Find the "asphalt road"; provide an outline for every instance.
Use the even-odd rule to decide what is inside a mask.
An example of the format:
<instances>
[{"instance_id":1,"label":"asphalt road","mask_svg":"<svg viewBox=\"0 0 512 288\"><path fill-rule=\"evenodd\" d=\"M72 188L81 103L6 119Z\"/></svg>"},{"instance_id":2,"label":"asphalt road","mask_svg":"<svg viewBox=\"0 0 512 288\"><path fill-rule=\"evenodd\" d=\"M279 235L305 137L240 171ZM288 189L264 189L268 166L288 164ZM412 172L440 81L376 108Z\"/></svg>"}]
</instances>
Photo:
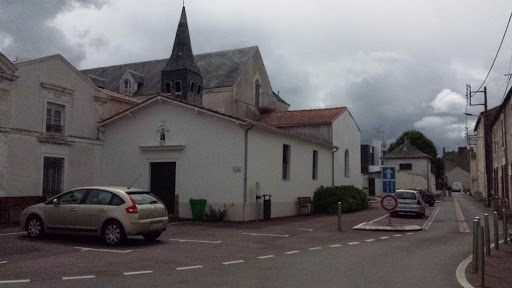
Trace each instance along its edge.
<instances>
[{"instance_id":1,"label":"asphalt road","mask_svg":"<svg viewBox=\"0 0 512 288\"><path fill-rule=\"evenodd\" d=\"M113 249L105 247L98 239L91 237L55 235L41 241L28 239L24 234L0 235L0 286L23 287L128 287L136 286L159 287L390 287L460 287L455 275L456 268L471 252L471 233L460 232L455 210L454 198L456 198L468 223L476 216L483 216L485 209L466 195L455 194L427 211L427 217L432 215L438 206L438 213L433 220L402 217L395 221L424 225L429 229L412 233L345 230L341 232L336 231L336 217L313 217L295 218L269 223L237 224L208 224L186 223L171 225L158 241L151 243L136 238L130 239L124 246ZM365 212L364 222L384 215L378 208ZM347 221L357 222L356 215L346 216Z\"/></svg>"}]
</instances>

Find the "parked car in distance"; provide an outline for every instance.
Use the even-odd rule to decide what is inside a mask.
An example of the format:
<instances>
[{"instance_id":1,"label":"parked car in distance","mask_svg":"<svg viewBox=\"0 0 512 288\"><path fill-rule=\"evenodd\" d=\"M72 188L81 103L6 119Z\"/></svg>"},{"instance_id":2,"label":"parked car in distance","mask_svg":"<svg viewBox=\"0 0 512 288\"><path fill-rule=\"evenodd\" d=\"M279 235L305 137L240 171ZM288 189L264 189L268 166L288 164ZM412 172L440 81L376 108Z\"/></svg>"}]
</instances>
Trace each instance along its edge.
<instances>
[{"instance_id":1,"label":"parked car in distance","mask_svg":"<svg viewBox=\"0 0 512 288\"><path fill-rule=\"evenodd\" d=\"M436 201L433 193L428 190L429 189L412 188L407 190L411 190L418 191L423 201L430 206L434 206Z\"/></svg>"},{"instance_id":2,"label":"parked car in distance","mask_svg":"<svg viewBox=\"0 0 512 288\"><path fill-rule=\"evenodd\" d=\"M390 215L394 216L399 213L413 213L420 217L424 217L425 215L426 206L420 195L418 191L412 190L397 190L395 193L395 197L397 198L398 204L396 210Z\"/></svg>"},{"instance_id":3,"label":"parked car in distance","mask_svg":"<svg viewBox=\"0 0 512 288\"><path fill-rule=\"evenodd\" d=\"M41 238L45 233L58 232L84 233L100 235L108 246L113 246L120 244L127 236L142 235L146 240L151 241L156 239L167 229L168 219L167 209L160 199L149 192L135 188L100 186L93 187L81 187L58 195L45 202L30 206L21 213L20 220L21 228L27 231L28 236L34 238Z\"/></svg>"},{"instance_id":4,"label":"parked car in distance","mask_svg":"<svg viewBox=\"0 0 512 288\"><path fill-rule=\"evenodd\" d=\"M451 187L451 191L454 192L461 192L462 190L462 183L460 182L453 182L452 186Z\"/></svg>"}]
</instances>

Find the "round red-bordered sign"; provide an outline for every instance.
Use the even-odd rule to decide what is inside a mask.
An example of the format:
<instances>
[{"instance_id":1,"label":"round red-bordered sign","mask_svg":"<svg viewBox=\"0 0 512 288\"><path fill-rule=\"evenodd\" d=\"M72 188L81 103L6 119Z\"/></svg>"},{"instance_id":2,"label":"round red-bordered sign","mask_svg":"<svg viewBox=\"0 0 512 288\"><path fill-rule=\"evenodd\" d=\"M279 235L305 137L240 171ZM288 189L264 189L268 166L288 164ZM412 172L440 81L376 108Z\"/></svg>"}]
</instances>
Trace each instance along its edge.
<instances>
[{"instance_id":1,"label":"round red-bordered sign","mask_svg":"<svg viewBox=\"0 0 512 288\"><path fill-rule=\"evenodd\" d=\"M395 196L391 194L387 195L386 195L381 198L381 205L383 209L389 212L391 212L395 210L397 208L398 202Z\"/></svg>"}]
</instances>

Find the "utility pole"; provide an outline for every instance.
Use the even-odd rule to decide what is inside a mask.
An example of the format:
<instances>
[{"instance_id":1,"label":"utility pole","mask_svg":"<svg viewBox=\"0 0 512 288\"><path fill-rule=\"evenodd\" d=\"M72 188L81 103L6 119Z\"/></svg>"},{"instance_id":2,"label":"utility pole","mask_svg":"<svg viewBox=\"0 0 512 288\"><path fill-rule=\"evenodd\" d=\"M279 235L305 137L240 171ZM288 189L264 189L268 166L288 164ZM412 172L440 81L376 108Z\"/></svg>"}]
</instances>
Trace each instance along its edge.
<instances>
[{"instance_id":1,"label":"utility pole","mask_svg":"<svg viewBox=\"0 0 512 288\"><path fill-rule=\"evenodd\" d=\"M485 165L486 191L487 192L486 203L489 208L490 204L491 206L490 199L492 192L493 177L492 176L492 136L490 124L491 120L488 116L487 93L486 85L483 91L479 91L471 92L471 85L466 85L467 92L466 96L468 97L469 101L469 106L484 106L483 120L484 134ZM484 93L484 103L472 104L471 98L477 93Z\"/></svg>"}]
</instances>

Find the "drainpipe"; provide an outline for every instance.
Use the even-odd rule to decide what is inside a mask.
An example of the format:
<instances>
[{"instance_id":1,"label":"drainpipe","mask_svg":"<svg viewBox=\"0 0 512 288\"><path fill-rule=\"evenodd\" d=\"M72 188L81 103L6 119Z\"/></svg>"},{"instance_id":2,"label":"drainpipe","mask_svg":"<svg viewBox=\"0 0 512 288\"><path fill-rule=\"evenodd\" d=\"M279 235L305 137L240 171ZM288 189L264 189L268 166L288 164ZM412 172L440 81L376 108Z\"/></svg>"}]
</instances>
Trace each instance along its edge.
<instances>
[{"instance_id":1,"label":"drainpipe","mask_svg":"<svg viewBox=\"0 0 512 288\"><path fill-rule=\"evenodd\" d=\"M335 162L334 153L336 153L339 149L340 148L335 146L334 149L336 150L332 151L332 187L336 186L335 185L335 175L334 164Z\"/></svg>"},{"instance_id":2,"label":"drainpipe","mask_svg":"<svg viewBox=\"0 0 512 288\"><path fill-rule=\"evenodd\" d=\"M243 206L243 222L245 222L246 218L246 212L247 192L247 181L248 153L248 132L255 126L251 125L246 129L245 128L245 132L244 153L244 185Z\"/></svg>"}]
</instances>

